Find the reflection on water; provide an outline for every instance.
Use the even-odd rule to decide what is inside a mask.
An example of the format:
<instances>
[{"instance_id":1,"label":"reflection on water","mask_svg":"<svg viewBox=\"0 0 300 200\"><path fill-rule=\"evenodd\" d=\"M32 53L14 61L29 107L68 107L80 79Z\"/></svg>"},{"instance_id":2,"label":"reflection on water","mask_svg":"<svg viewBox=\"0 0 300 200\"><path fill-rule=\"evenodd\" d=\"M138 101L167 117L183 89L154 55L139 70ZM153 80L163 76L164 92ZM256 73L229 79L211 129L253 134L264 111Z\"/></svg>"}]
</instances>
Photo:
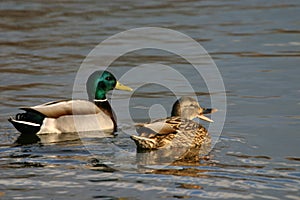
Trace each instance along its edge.
<instances>
[{"instance_id":1,"label":"reflection on water","mask_svg":"<svg viewBox=\"0 0 300 200\"><path fill-rule=\"evenodd\" d=\"M299 142L299 58L300 54L299 31L299 1L282 2L240 1L150 1L146 2L142 1L52 1L47 2L30 0L25 2L15 1L1 1L0 6L1 15L0 28L1 60L0 65L0 168L1 172L0 185L0 199L75 199L118 199L198 199L299 199L300 173ZM131 122L123 113L125 107L121 102L125 98L121 93L114 96L121 105L115 110L118 116L119 130L115 136L105 137L94 136L78 138L78 134L56 135L21 135L7 122L7 118L18 112L17 107L37 105L50 101L71 98L75 74L86 55L100 42L116 33L132 28L143 26L166 27L185 33L193 38L206 48L218 66L225 83L228 100L228 109L226 122L222 135L214 149L207 157L200 157L197 151L191 150L175 152L190 159L175 159L166 163L159 159L175 156L170 151L137 153L134 142L130 140L127 133L136 134ZM147 63L159 63L171 66L190 80L192 84L197 86L195 90L201 104L210 106L209 95L204 81L198 78L184 59L166 52L151 50L141 50L123 55L108 68L118 77L134 67ZM151 106L158 103L164 106L168 114L175 97L171 92L163 88L149 84L148 88L141 88L133 95L130 104L135 122L143 122L151 120L148 111ZM127 80L134 89L135 80ZM175 83L180 84L170 77L166 77ZM181 95L189 95L185 91L181 91Z\"/></svg>"},{"instance_id":2,"label":"reflection on water","mask_svg":"<svg viewBox=\"0 0 300 200\"><path fill-rule=\"evenodd\" d=\"M39 135L33 134L29 134L25 133L27 134L20 134L14 143L14 145L19 146L33 144L37 143L46 144L57 143L70 141L74 141L76 140L81 141L79 136L78 133L57 134L45 134Z\"/></svg>"}]
</instances>

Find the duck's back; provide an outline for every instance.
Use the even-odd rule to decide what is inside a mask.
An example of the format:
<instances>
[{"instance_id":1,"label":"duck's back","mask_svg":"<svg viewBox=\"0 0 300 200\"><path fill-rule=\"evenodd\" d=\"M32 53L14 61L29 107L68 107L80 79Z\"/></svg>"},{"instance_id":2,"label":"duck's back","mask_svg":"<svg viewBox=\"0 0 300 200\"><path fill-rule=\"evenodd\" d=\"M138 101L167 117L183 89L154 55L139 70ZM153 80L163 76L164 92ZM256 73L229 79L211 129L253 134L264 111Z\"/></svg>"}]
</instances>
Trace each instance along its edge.
<instances>
[{"instance_id":1,"label":"duck's back","mask_svg":"<svg viewBox=\"0 0 300 200\"><path fill-rule=\"evenodd\" d=\"M29 111L35 111L40 113L49 118L58 118L65 115L79 115L96 114L102 111L93 103L89 101L83 100L60 100L62 101L58 101L48 102L48 103L35 106L31 107L25 107L21 108L22 110Z\"/></svg>"},{"instance_id":2,"label":"duck's back","mask_svg":"<svg viewBox=\"0 0 300 200\"><path fill-rule=\"evenodd\" d=\"M111 118L106 113L93 103L88 101L82 100L62 100L39 105L31 107L25 107L20 109L27 111L25 113L21 113L17 114L15 118L10 118L9 121L22 133L34 133L38 134L55 133L82 132L90 131L109 130L114 130L114 123Z\"/></svg>"},{"instance_id":3,"label":"duck's back","mask_svg":"<svg viewBox=\"0 0 300 200\"><path fill-rule=\"evenodd\" d=\"M171 147L169 148L176 147L200 147L203 143L208 141L209 136L207 130L200 124L192 120L184 119L178 116L174 116L164 119L156 120L151 123L147 124L143 124L143 125L137 128L137 132L141 135L131 137L137 144L138 148L145 149L155 149L164 148Z\"/></svg>"}]
</instances>

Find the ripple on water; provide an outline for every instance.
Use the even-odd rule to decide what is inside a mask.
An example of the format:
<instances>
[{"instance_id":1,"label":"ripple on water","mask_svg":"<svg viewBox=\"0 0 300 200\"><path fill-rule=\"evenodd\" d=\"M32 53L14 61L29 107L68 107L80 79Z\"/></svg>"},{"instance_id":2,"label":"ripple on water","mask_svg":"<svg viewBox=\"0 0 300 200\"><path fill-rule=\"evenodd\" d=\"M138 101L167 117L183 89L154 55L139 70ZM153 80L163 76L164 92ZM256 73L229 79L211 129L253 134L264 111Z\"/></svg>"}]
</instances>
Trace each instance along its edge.
<instances>
[{"instance_id":1,"label":"ripple on water","mask_svg":"<svg viewBox=\"0 0 300 200\"><path fill-rule=\"evenodd\" d=\"M296 89L299 85L299 34L298 21L299 5L298 1L259 3L255 1L184 1L180 2L132 1L128 2L108 1L51 1L45 2L32 0L24 2L11 0L1 2L0 42L2 58L0 64L0 125L1 129L0 146L0 199L65 199L153 199L299 199L300 173L300 159L297 155L299 116L295 105L299 104L299 95ZM223 133L214 149L209 155L210 159L186 163L173 162L168 165L137 165L135 147L126 134L104 139L92 139L80 140L68 135L56 135L48 137L21 137L7 121L7 117L16 113L18 107L29 106L71 97L74 78L77 70L85 57L95 45L116 33L135 27L146 26L153 26L172 28L189 35L204 46L214 58L224 79L227 90L228 104L227 119ZM209 105L209 95L206 90L205 83L194 77L186 60L166 52L152 50L128 53L113 63L112 69L119 73L145 63L162 63L170 66L186 75L197 86L196 96ZM136 104L133 109L147 111L153 102L169 102L172 93L151 88L146 92L135 93L135 98L151 104ZM135 132L129 119L120 119L120 129L129 132ZM149 113L137 111L136 118L145 121ZM180 81L167 77L173 82L180 85ZM178 95L187 96L191 95L183 91ZM111 148L112 144L118 147L116 151ZM120 99L126 98L120 95Z\"/></svg>"}]
</instances>

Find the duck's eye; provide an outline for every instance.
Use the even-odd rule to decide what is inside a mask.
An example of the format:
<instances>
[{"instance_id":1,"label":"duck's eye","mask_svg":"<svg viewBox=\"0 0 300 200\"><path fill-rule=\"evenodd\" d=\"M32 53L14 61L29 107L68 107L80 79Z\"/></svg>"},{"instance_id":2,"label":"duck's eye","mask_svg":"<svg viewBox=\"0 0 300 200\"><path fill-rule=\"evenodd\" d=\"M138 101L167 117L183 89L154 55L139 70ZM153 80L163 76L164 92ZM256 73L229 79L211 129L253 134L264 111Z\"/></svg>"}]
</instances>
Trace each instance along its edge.
<instances>
[{"instance_id":1,"label":"duck's eye","mask_svg":"<svg viewBox=\"0 0 300 200\"><path fill-rule=\"evenodd\" d=\"M111 79L113 78L109 76L105 78L107 81L113 80Z\"/></svg>"}]
</instances>

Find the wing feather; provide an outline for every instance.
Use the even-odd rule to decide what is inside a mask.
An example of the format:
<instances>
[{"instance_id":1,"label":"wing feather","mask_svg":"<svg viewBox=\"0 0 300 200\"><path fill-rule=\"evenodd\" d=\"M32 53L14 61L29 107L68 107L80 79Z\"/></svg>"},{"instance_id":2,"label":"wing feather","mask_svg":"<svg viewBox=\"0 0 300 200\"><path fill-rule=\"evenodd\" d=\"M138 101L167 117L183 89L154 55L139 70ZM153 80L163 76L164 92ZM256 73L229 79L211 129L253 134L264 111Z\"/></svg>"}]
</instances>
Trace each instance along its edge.
<instances>
[{"instance_id":1,"label":"wing feather","mask_svg":"<svg viewBox=\"0 0 300 200\"><path fill-rule=\"evenodd\" d=\"M89 101L83 100L64 100L62 101L57 101L39 105L31 107L25 107L21 108L22 110L29 111L38 112L50 118L57 118L66 115L81 115L96 114L100 112L102 112L95 104Z\"/></svg>"}]
</instances>

